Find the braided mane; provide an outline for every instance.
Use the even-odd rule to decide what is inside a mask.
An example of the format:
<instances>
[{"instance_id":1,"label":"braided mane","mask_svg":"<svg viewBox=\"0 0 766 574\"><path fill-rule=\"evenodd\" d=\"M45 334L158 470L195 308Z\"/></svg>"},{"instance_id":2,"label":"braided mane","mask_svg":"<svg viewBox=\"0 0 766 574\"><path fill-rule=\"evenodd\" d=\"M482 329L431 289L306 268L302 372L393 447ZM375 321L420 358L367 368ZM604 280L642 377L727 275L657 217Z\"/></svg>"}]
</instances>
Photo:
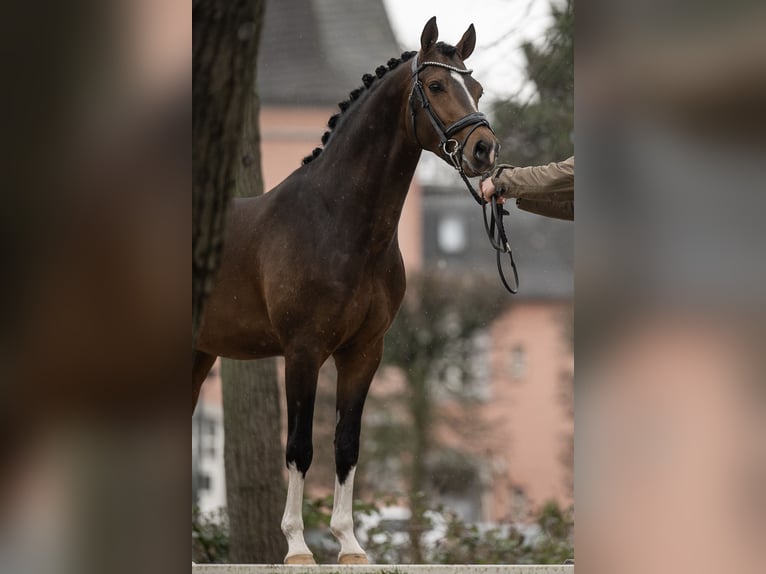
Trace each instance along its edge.
<instances>
[{"instance_id":1,"label":"braided mane","mask_svg":"<svg viewBox=\"0 0 766 574\"><path fill-rule=\"evenodd\" d=\"M340 118L352 105L373 83L377 79L381 78L389 71L393 70L401 64L411 59L418 52L414 51L407 51L402 53L400 58L391 58L385 66L382 65L375 69L375 74L363 74L362 79L363 85L358 88L351 91L347 100L341 101L338 105L340 112L331 116L327 124L329 130L322 135L321 142L323 146L327 143ZM322 151L322 147L315 147L311 154L302 159L302 165L307 164L320 155Z\"/></svg>"}]
</instances>

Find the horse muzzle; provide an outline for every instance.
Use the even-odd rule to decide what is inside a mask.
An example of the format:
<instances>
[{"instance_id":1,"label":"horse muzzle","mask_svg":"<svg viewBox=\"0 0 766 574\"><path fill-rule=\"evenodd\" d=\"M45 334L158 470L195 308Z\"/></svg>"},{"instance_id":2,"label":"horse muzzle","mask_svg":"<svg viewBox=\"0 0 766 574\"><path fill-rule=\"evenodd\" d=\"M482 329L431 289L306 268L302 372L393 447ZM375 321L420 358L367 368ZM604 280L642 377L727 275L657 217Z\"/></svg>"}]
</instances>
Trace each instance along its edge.
<instances>
[{"instance_id":1,"label":"horse muzzle","mask_svg":"<svg viewBox=\"0 0 766 574\"><path fill-rule=\"evenodd\" d=\"M467 175L474 177L482 175L490 171L495 165L500 146L490 129L481 128L470 135L463 152L463 168Z\"/></svg>"}]
</instances>

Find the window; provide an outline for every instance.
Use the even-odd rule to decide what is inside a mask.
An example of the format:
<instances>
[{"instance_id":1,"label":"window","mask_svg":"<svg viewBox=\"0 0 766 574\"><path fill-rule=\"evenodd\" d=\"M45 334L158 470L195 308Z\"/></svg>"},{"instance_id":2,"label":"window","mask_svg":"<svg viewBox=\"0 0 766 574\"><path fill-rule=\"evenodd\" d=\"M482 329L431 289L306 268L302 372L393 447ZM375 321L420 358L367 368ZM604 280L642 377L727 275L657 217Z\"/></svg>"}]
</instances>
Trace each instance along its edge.
<instances>
[{"instance_id":1,"label":"window","mask_svg":"<svg viewBox=\"0 0 766 574\"><path fill-rule=\"evenodd\" d=\"M211 490L211 480L209 475L204 473L200 473L198 477L198 486L199 490Z\"/></svg>"},{"instance_id":2,"label":"window","mask_svg":"<svg viewBox=\"0 0 766 574\"><path fill-rule=\"evenodd\" d=\"M522 520L528 518L529 510L529 500L524 489L518 486L512 486L511 507L511 515L514 520Z\"/></svg>"},{"instance_id":3,"label":"window","mask_svg":"<svg viewBox=\"0 0 766 574\"><path fill-rule=\"evenodd\" d=\"M471 386L469 394L472 398L485 401L491 398L490 392L491 388L489 363L489 352L491 344L491 338L486 330L482 330L474 335L472 342L472 351L470 360L471 376Z\"/></svg>"},{"instance_id":4,"label":"window","mask_svg":"<svg viewBox=\"0 0 766 574\"><path fill-rule=\"evenodd\" d=\"M437 400L447 401L459 398L483 401L490 400L490 373L488 357L490 338L486 330L481 330L472 337L451 345L442 358L436 362L432 371L429 375L429 383L434 389L434 395Z\"/></svg>"},{"instance_id":5,"label":"window","mask_svg":"<svg viewBox=\"0 0 766 574\"><path fill-rule=\"evenodd\" d=\"M524 349L521 345L517 345L511 350L510 367L511 374L514 379L522 379L526 374L526 362Z\"/></svg>"},{"instance_id":6,"label":"window","mask_svg":"<svg viewBox=\"0 0 766 574\"><path fill-rule=\"evenodd\" d=\"M437 240L440 251L446 254L457 254L465 251L467 244L467 234L466 225L463 219L455 216L446 216L440 220L437 231Z\"/></svg>"}]
</instances>

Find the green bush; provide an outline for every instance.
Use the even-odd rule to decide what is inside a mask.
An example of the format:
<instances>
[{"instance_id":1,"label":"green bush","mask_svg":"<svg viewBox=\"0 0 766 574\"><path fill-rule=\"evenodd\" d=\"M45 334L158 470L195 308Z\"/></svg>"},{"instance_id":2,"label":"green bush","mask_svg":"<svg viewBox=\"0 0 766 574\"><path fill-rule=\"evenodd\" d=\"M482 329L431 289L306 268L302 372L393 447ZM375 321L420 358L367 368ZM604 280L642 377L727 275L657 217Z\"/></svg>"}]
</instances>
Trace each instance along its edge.
<instances>
[{"instance_id":1,"label":"green bush","mask_svg":"<svg viewBox=\"0 0 766 574\"><path fill-rule=\"evenodd\" d=\"M522 532L513 525L501 525L488 529L463 522L453 514L440 509L436 511L447 519L445 532L433 548L427 550L427 561L432 564L559 564L574 556L573 539L573 508L562 510L555 501L544 504L535 520L540 532L526 541ZM225 563L228 559L228 522L225 510L203 515L196 507L192 513L192 560L198 563ZM331 534L329 526L332 508L332 496L304 500L304 521L307 540L318 564L333 564L337 559L338 546ZM379 563L405 564L410 562L409 537L375 527L369 530L370 539L365 548L370 558ZM373 504L356 501L354 505L354 515L375 512L378 508ZM428 530L435 526L426 513L424 527Z\"/></svg>"},{"instance_id":2,"label":"green bush","mask_svg":"<svg viewBox=\"0 0 766 574\"><path fill-rule=\"evenodd\" d=\"M208 513L201 513L198 507L193 507L192 512L192 560L197 563L228 563L229 545L228 517L224 508L216 512Z\"/></svg>"},{"instance_id":3,"label":"green bush","mask_svg":"<svg viewBox=\"0 0 766 574\"><path fill-rule=\"evenodd\" d=\"M550 501L544 505L537 519L537 523L541 529L541 536L530 549L528 556L529 560L527 563L546 564L562 564L566 559L574 558L574 531L573 508L562 510L557 503Z\"/></svg>"},{"instance_id":4,"label":"green bush","mask_svg":"<svg viewBox=\"0 0 766 574\"><path fill-rule=\"evenodd\" d=\"M525 541L525 537L518 527L511 525L502 525L488 529L482 529L476 525L465 524L453 515L448 515L447 531L443 539L439 541L429 556L431 563L450 564L462 563L485 564L562 564L565 559L574 557L573 540L573 515L571 509L566 511L561 510L557 503L551 501L543 506L536 521L541 531L530 540Z\"/></svg>"},{"instance_id":5,"label":"green bush","mask_svg":"<svg viewBox=\"0 0 766 574\"><path fill-rule=\"evenodd\" d=\"M574 557L573 536L573 509L562 510L556 502L549 502L540 509L535 521L539 528L537 533L527 532L526 540L522 528L509 524L502 524L489 528L463 522L455 515L443 509L436 509L435 514L446 518L446 530L433 547L425 548L425 561L431 564L562 564L566 559ZM375 562L389 564L405 564L411 562L410 540L406 526L402 532L392 532L375 526L369 532L370 539L365 546L367 553ZM431 530L435 525L427 512L423 518L425 531Z\"/></svg>"}]
</instances>

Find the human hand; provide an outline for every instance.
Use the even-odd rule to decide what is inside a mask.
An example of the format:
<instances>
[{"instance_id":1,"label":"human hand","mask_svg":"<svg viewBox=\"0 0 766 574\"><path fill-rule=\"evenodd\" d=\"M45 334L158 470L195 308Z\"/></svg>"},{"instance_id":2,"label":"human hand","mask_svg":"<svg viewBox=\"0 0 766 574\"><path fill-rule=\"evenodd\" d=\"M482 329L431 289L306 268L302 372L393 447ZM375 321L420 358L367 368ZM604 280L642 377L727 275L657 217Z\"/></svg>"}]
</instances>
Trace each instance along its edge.
<instances>
[{"instance_id":1,"label":"human hand","mask_svg":"<svg viewBox=\"0 0 766 574\"><path fill-rule=\"evenodd\" d=\"M505 198L498 194L494 184L491 177L489 177L482 181L480 185L480 189L482 193L483 198L488 202L490 202L493 195L497 195L497 203L502 205L505 201Z\"/></svg>"}]
</instances>

